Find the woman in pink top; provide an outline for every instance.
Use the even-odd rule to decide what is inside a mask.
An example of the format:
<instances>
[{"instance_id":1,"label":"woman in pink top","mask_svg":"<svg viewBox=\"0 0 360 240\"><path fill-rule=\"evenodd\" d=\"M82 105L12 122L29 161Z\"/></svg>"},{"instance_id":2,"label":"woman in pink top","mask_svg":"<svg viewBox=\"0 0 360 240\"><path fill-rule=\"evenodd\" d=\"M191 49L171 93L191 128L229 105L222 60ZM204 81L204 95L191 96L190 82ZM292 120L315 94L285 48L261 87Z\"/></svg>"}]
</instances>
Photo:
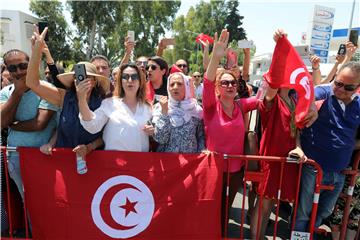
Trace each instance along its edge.
<instances>
[{"instance_id":1,"label":"woman in pink top","mask_svg":"<svg viewBox=\"0 0 360 240\"><path fill-rule=\"evenodd\" d=\"M237 90L237 84L236 77L232 71L222 70L216 75L217 67L222 57L225 57L229 35L228 30L223 30L218 41L216 32L215 36L215 40L211 59L204 79L203 102L203 109L206 139L206 145L208 150L224 154L243 154L245 130L244 123L243 114L256 108L258 102L256 98L246 98L235 101ZM223 187L222 210L222 225L225 221L225 196L227 173L229 170L230 176L229 208L231 207L237 191L242 183L241 169L245 162L235 159L231 159L228 167L226 160L224 163ZM224 225L222 229L224 233Z\"/></svg>"}]
</instances>

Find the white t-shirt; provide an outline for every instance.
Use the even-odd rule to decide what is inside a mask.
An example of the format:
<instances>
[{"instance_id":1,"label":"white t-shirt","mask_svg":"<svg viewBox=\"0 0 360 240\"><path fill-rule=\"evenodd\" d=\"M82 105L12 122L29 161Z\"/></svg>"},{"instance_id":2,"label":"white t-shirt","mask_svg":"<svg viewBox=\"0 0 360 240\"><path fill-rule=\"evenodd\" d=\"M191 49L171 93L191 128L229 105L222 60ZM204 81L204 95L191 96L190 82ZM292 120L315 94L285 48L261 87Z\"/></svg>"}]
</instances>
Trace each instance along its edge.
<instances>
[{"instance_id":1,"label":"white t-shirt","mask_svg":"<svg viewBox=\"0 0 360 240\"><path fill-rule=\"evenodd\" d=\"M111 98L103 99L101 106L92 113L92 120L88 121L83 121L81 114L79 114L80 122L87 131L91 133L97 133L105 126L103 133L103 139L105 143L105 150L135 151L140 152L149 152L149 139L147 134L142 130L147 121L151 119L152 114L150 105L138 103L135 114L131 111L121 98L115 97Z\"/></svg>"}]
</instances>

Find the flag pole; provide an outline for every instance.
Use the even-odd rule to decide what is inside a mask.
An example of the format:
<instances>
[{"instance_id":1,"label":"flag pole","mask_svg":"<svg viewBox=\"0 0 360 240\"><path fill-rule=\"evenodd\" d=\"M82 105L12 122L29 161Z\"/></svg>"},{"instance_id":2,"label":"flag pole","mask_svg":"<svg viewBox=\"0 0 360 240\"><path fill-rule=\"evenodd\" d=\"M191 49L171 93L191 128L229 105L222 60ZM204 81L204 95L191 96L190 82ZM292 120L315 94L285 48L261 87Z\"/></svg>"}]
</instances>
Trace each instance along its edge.
<instances>
[{"instance_id":1,"label":"flag pole","mask_svg":"<svg viewBox=\"0 0 360 240\"><path fill-rule=\"evenodd\" d=\"M352 27L352 24L354 12L355 4L355 0L353 0L352 11L351 13L349 27L347 33L347 39L349 39L350 31Z\"/></svg>"}]
</instances>

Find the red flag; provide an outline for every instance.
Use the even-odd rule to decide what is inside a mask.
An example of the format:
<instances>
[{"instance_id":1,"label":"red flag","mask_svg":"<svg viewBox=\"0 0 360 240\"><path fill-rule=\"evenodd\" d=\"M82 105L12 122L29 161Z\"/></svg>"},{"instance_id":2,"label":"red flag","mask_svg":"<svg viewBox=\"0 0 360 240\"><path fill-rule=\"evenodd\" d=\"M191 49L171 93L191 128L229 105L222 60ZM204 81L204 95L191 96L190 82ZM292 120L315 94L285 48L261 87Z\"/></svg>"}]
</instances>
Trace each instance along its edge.
<instances>
[{"instance_id":1,"label":"red flag","mask_svg":"<svg viewBox=\"0 0 360 240\"><path fill-rule=\"evenodd\" d=\"M179 67L178 68L176 64L173 64L170 68L170 74L172 74L178 72L182 73L182 71Z\"/></svg>"},{"instance_id":2,"label":"red flag","mask_svg":"<svg viewBox=\"0 0 360 240\"><path fill-rule=\"evenodd\" d=\"M283 88L281 87L295 89L297 93L298 99L295 112L296 114L295 118L297 127L302 129L304 126L303 121L308 112L314 98L314 89L311 75L309 74L305 65L296 51L286 37L282 37L277 42L272 59L272 62L269 71L263 76L272 88Z\"/></svg>"},{"instance_id":3,"label":"red flag","mask_svg":"<svg viewBox=\"0 0 360 240\"><path fill-rule=\"evenodd\" d=\"M210 46L212 44L213 44L214 41L210 36L203 33L199 34L196 38L196 42L199 43L200 41L200 44L202 40L204 42L208 41Z\"/></svg>"},{"instance_id":4,"label":"red flag","mask_svg":"<svg viewBox=\"0 0 360 240\"><path fill-rule=\"evenodd\" d=\"M31 220L34 239L142 239L220 239L220 210L222 163L220 158L212 155L145 153L110 151L94 151L86 158L88 173L81 175L76 172L76 164L75 155L70 149L56 149L52 156L44 155L34 148L20 148L21 169L25 190L25 196Z\"/></svg>"}]
</instances>

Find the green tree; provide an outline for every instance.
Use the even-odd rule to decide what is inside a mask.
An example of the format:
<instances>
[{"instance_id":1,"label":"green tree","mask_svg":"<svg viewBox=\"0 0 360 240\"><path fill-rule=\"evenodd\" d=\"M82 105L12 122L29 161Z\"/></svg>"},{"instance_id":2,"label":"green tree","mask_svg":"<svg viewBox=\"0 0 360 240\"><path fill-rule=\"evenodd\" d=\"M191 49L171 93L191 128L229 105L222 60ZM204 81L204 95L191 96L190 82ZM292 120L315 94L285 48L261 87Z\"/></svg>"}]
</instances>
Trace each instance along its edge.
<instances>
[{"instance_id":1,"label":"green tree","mask_svg":"<svg viewBox=\"0 0 360 240\"><path fill-rule=\"evenodd\" d=\"M85 46L85 50L82 48L76 50L84 52L88 60L93 54L96 47L96 54L103 54L103 49L105 45L105 40L116 28L116 24L117 20L121 19L121 16L124 9L120 9L128 2L124 2L108 1L67 1L67 5L69 8L73 22L77 28L77 35L79 39L83 42L83 46Z\"/></svg>"},{"instance_id":2,"label":"green tree","mask_svg":"<svg viewBox=\"0 0 360 240\"><path fill-rule=\"evenodd\" d=\"M70 30L68 29L68 25L62 13L63 9L62 3L57 0L44 1L32 0L30 2L30 10L40 18L44 21L48 21L48 28L49 40L48 44L52 55L55 61L68 60L72 59L72 52L67 37L70 33Z\"/></svg>"},{"instance_id":3,"label":"green tree","mask_svg":"<svg viewBox=\"0 0 360 240\"><path fill-rule=\"evenodd\" d=\"M242 21L244 17L239 14L238 11L239 2L237 1L231 0L227 2L226 7L227 16L224 23L226 29L228 29L230 36L229 42L231 42L234 40L238 41L246 38L246 34L244 29L241 27L242 23Z\"/></svg>"}]
</instances>

